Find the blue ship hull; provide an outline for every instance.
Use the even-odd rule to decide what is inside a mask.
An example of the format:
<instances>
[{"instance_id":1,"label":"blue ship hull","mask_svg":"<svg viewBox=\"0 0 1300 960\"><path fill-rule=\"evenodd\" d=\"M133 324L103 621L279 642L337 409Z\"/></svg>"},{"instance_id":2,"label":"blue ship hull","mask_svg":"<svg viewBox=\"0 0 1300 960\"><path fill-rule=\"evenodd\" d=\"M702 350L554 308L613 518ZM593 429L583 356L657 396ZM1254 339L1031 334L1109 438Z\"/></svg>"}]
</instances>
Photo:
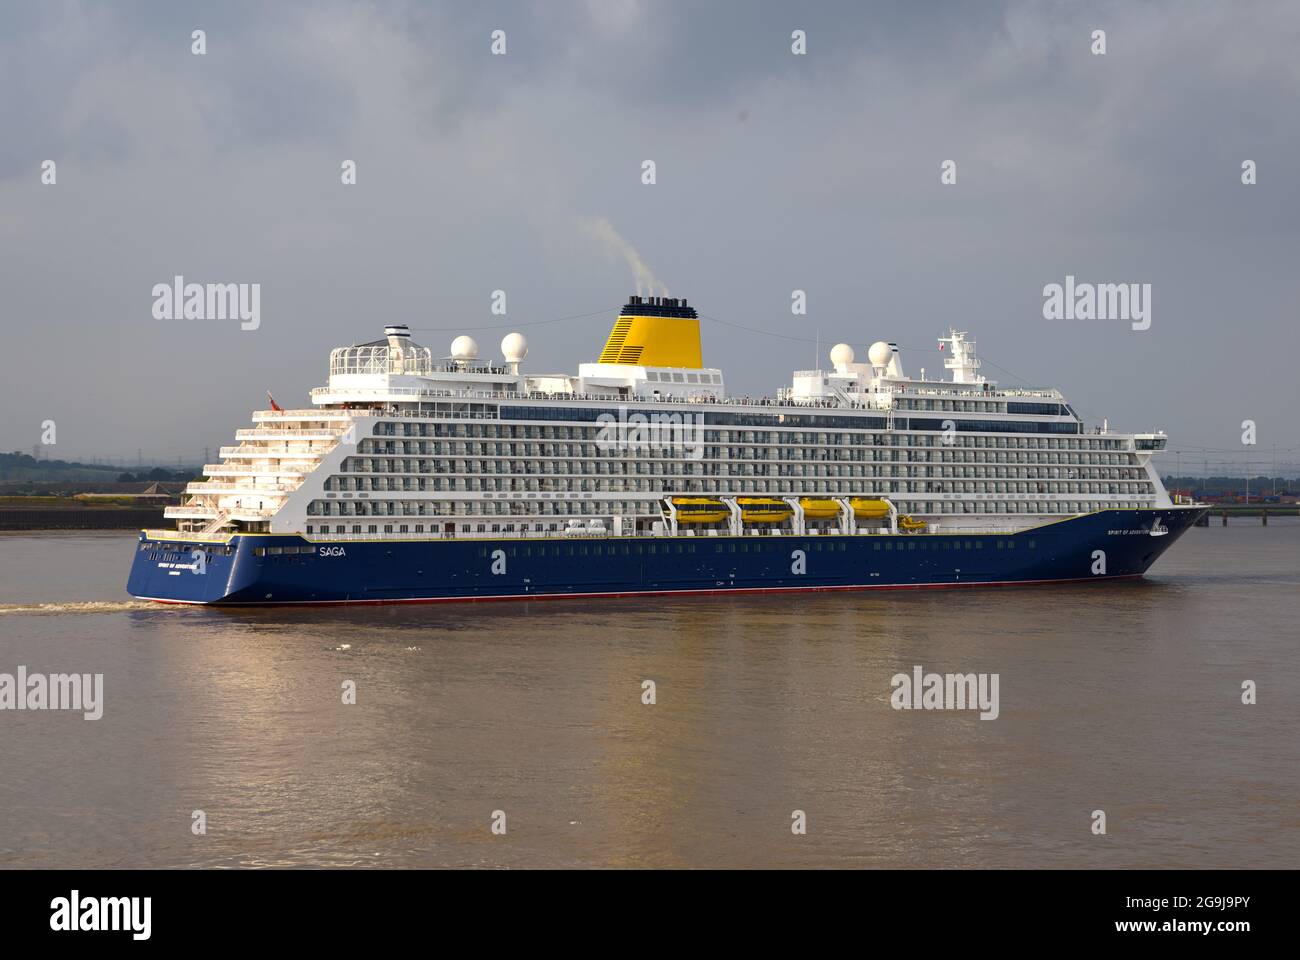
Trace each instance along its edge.
<instances>
[{"instance_id":1,"label":"blue ship hull","mask_svg":"<svg viewBox=\"0 0 1300 960\"><path fill-rule=\"evenodd\" d=\"M164 602L235 605L420 602L691 593L979 586L1128 578L1139 576L1205 512L1203 507L1142 510L1110 510L1048 523L1019 533L620 538L381 540L314 541L299 535L237 535L224 542L206 542L178 533L164 540L141 535L127 587L133 597Z\"/></svg>"}]
</instances>

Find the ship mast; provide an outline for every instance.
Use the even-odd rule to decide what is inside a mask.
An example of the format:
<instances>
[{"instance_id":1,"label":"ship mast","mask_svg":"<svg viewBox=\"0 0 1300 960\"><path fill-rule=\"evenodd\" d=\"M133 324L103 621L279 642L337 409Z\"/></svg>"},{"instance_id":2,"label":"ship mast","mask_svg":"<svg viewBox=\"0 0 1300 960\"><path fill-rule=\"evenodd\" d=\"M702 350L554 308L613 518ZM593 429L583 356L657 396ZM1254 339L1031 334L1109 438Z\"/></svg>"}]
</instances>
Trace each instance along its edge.
<instances>
[{"instance_id":1,"label":"ship mast","mask_svg":"<svg viewBox=\"0 0 1300 960\"><path fill-rule=\"evenodd\" d=\"M944 359L945 368L951 371L953 375L952 382L966 384L983 383L985 379L984 375L977 374L982 362L975 356L975 342L965 340L966 332L960 332L950 327L950 336L939 338L940 350L947 343L950 347L950 355Z\"/></svg>"}]
</instances>

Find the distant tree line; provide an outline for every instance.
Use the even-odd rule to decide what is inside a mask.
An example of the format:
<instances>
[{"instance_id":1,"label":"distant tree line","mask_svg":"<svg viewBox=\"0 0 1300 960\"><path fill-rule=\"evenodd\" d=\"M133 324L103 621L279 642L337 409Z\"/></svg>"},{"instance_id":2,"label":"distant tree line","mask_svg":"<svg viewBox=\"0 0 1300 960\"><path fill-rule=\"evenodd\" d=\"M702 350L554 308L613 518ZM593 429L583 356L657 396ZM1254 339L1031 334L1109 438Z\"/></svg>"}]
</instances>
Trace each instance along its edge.
<instances>
[{"instance_id":1,"label":"distant tree line","mask_svg":"<svg viewBox=\"0 0 1300 960\"><path fill-rule=\"evenodd\" d=\"M192 480L196 475L194 469L170 470L159 467L147 471L129 472L124 472L118 475L116 481L125 483L163 481L168 482L180 482Z\"/></svg>"},{"instance_id":2,"label":"distant tree line","mask_svg":"<svg viewBox=\"0 0 1300 960\"><path fill-rule=\"evenodd\" d=\"M52 481L101 482L125 482L186 481L196 477L200 468L196 466L177 469L158 468L142 469L132 472L123 472L120 465L93 464L55 459L37 459L26 453L15 451L0 454L0 482Z\"/></svg>"},{"instance_id":3,"label":"distant tree line","mask_svg":"<svg viewBox=\"0 0 1300 960\"><path fill-rule=\"evenodd\" d=\"M1279 496L1292 495L1300 491L1300 479L1292 478L1256 476L1248 478L1219 476L1207 477L1180 477L1166 476L1162 478L1167 489L1212 494L1225 494L1244 493L1248 485L1252 497L1259 495L1272 494L1274 489Z\"/></svg>"}]
</instances>

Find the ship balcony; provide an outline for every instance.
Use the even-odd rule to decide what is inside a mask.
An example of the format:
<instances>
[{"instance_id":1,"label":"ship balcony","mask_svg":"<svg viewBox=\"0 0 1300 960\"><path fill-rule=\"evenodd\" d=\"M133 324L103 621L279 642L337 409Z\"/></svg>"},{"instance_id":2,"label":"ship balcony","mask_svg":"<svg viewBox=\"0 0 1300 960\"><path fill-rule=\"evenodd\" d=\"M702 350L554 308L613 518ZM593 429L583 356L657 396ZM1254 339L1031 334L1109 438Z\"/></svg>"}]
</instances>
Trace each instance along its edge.
<instances>
[{"instance_id":1,"label":"ship balcony","mask_svg":"<svg viewBox=\"0 0 1300 960\"><path fill-rule=\"evenodd\" d=\"M387 387L322 387L314 388L309 392L314 402L323 402L323 398L332 397L341 397L350 400L368 400L379 404L395 397L414 400L459 398L472 395L472 386L468 385L462 390L452 390L444 388ZM487 397L504 396L501 392L483 390L480 395Z\"/></svg>"},{"instance_id":2,"label":"ship balcony","mask_svg":"<svg viewBox=\"0 0 1300 960\"><path fill-rule=\"evenodd\" d=\"M236 440L253 440L283 442L294 441L337 441L347 427L336 429L304 429L256 427L238 429L234 432Z\"/></svg>"},{"instance_id":3,"label":"ship balcony","mask_svg":"<svg viewBox=\"0 0 1300 960\"><path fill-rule=\"evenodd\" d=\"M258 410L253 412L251 419L255 422L265 422L292 423L296 421L338 421L345 425L352 420L355 415L353 411L338 411L322 410L314 407L309 409L300 409L276 411L272 410Z\"/></svg>"},{"instance_id":4,"label":"ship balcony","mask_svg":"<svg viewBox=\"0 0 1300 960\"><path fill-rule=\"evenodd\" d=\"M211 482L201 481L188 484L185 491L186 494L243 494L272 496L291 492L298 489L299 483L258 483L250 482L244 483L215 481Z\"/></svg>"},{"instance_id":5,"label":"ship balcony","mask_svg":"<svg viewBox=\"0 0 1300 960\"><path fill-rule=\"evenodd\" d=\"M257 520L273 518L279 511L279 507L261 508L263 509L238 507L227 511L212 507L205 507L194 505L168 506L164 511L164 518L171 519L210 520L224 514L231 519L246 520Z\"/></svg>"},{"instance_id":6,"label":"ship balcony","mask_svg":"<svg viewBox=\"0 0 1300 960\"><path fill-rule=\"evenodd\" d=\"M216 507L210 507L194 504L184 504L176 506L169 506L164 509L164 516L170 519L208 519L216 516L219 512Z\"/></svg>"},{"instance_id":7,"label":"ship balcony","mask_svg":"<svg viewBox=\"0 0 1300 960\"><path fill-rule=\"evenodd\" d=\"M246 444L235 446L223 446L219 448L219 455L223 460L236 459L282 459L312 461L317 461L333 449L334 444L330 442L321 442L319 446L312 446L309 441L302 444L277 444L277 447ZM276 449L289 445L291 449ZM300 449L305 445L307 449Z\"/></svg>"},{"instance_id":8,"label":"ship balcony","mask_svg":"<svg viewBox=\"0 0 1300 960\"><path fill-rule=\"evenodd\" d=\"M299 480L314 469L314 465L306 464L299 466L280 466L273 469L267 469L264 465L260 468L253 465L224 464L208 464L203 467L203 475L207 477L231 477L270 476L288 478L295 478Z\"/></svg>"}]
</instances>

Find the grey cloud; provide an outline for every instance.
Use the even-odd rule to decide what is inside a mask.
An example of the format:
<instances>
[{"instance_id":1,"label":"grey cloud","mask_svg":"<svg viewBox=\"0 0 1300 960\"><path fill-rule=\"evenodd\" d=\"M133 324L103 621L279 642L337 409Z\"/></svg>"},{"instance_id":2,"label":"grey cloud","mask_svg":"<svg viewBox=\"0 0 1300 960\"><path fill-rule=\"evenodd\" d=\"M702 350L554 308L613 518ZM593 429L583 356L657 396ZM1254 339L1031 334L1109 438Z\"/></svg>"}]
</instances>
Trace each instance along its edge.
<instances>
[{"instance_id":1,"label":"grey cloud","mask_svg":"<svg viewBox=\"0 0 1300 960\"><path fill-rule=\"evenodd\" d=\"M295 404L322 379L327 351L397 317L421 328L490 327L489 292L508 290L511 320L522 323L616 306L633 287L634 274L583 231L582 222L605 219L665 285L712 316L823 342L895 339L912 348L907 365L938 371L933 339L951 322L973 331L988 359L1031 380L1063 387L1081 407L1133 427L1162 426L1189 443L1230 447L1245 416L1284 447L1298 444L1290 370L1276 344L1291 334L1300 197L1287 168L1300 146L1296 128L1300 10L1288 3L996 4L592 3L560 4L14 4L0 45L0 284L6 292L5 337L15 355L39 356L52 332L75 346L54 370L21 363L0 386L9 417L0 429L0 449L29 448L46 416L60 421L60 454L145 451L180 456L227 441L268 387ZM1067 274L1155 283L1155 323L1145 336L1114 325L1051 326L1041 318L1041 287ZM149 318L149 288L179 272L199 280L262 282L264 327L254 335L206 324L162 324ZM705 323L706 354L742 393L770 392L816 358L807 346ZM533 328L529 367L567 370L596 353L608 321L602 318ZM1222 375L1221 337L1230 330L1242 379L1228 408L1209 384ZM792 288L807 289L812 315L795 323L788 301ZM1244 189L1237 174L1243 158L1258 160L1261 185ZM958 160L958 187L938 186L940 160ZM189 55L189 30L208 30L208 57ZM39 186L39 162L59 161L59 186ZM1087 53L1092 28L1108 29L1108 56ZM488 56L491 29L507 30L509 55ZM789 32L808 30L808 57L789 54ZM339 185L341 160L357 160L359 186ZM655 158L660 183L640 186L639 164Z\"/></svg>"}]
</instances>

